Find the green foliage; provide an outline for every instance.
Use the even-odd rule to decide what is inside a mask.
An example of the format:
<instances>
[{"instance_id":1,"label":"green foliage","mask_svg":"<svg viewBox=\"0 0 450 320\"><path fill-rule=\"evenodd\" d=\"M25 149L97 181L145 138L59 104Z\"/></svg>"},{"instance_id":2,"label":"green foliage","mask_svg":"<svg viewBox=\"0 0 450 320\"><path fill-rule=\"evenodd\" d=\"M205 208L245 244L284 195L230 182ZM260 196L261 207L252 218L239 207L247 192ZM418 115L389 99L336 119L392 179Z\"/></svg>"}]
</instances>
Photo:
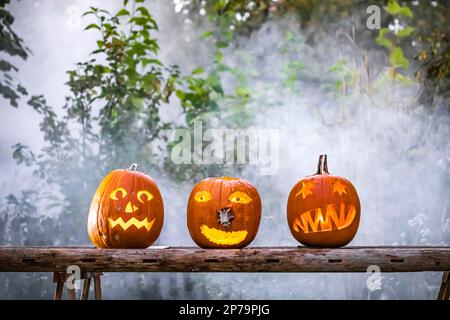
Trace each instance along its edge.
<instances>
[{"instance_id":1,"label":"green foliage","mask_svg":"<svg viewBox=\"0 0 450 320\"><path fill-rule=\"evenodd\" d=\"M2 56L11 57L17 57L21 59L26 60L30 51L23 43L23 41L14 31L12 27L14 22L14 18L6 8L6 7L10 2L10 0L0 0L0 52ZM18 106L18 101L21 96L27 95L26 89L14 79L14 75L18 70L16 66L5 58L0 58L0 95L4 98L8 100L11 106L16 107Z\"/></svg>"},{"instance_id":2,"label":"green foliage","mask_svg":"<svg viewBox=\"0 0 450 320\"><path fill-rule=\"evenodd\" d=\"M284 86L289 89L294 90L296 89L298 83L298 79L301 74L306 68L304 64L300 61L297 60L295 61L286 62L283 66L283 70L282 71L284 75L285 79L283 82Z\"/></svg>"},{"instance_id":3,"label":"green foliage","mask_svg":"<svg viewBox=\"0 0 450 320\"><path fill-rule=\"evenodd\" d=\"M32 245L50 245L54 243L54 237L56 225L52 219L43 215L39 214L37 206L40 197L38 190L23 191L19 198L13 195L8 195L1 205L2 211L0 215L0 237L3 241L2 244L29 246ZM16 232L6 234L5 229L10 228Z\"/></svg>"},{"instance_id":4,"label":"green foliage","mask_svg":"<svg viewBox=\"0 0 450 320\"><path fill-rule=\"evenodd\" d=\"M389 56L389 61L393 68L399 68L408 69L409 65L409 61L405 58L402 48L396 47L391 52Z\"/></svg>"},{"instance_id":5,"label":"green foliage","mask_svg":"<svg viewBox=\"0 0 450 320\"><path fill-rule=\"evenodd\" d=\"M401 15L409 17L411 17L413 16L413 12L412 11L409 7L405 6L401 6L396 0L389 0L385 11L391 15Z\"/></svg>"},{"instance_id":6,"label":"green foliage","mask_svg":"<svg viewBox=\"0 0 450 320\"><path fill-rule=\"evenodd\" d=\"M387 28L381 28L379 31L378 37L376 38L376 42L380 45L390 49L392 48L392 41L386 37L390 32L391 31Z\"/></svg>"},{"instance_id":7,"label":"green foliage","mask_svg":"<svg viewBox=\"0 0 450 320\"><path fill-rule=\"evenodd\" d=\"M408 82L408 78L397 71L400 69L408 70L410 63L408 59L405 55L401 43L402 41L409 40L410 36L415 32L415 28L408 26L403 26L398 19L402 16L409 18L413 18L413 11L408 7L399 5L396 0L389 0L388 4L385 9L388 14L393 17L399 17L394 19L392 24L388 27L381 28L379 31L378 36L375 40L377 44L385 47L389 50L388 57L389 55L390 70L389 74L394 78L403 82Z\"/></svg>"},{"instance_id":8,"label":"green foliage","mask_svg":"<svg viewBox=\"0 0 450 320\"><path fill-rule=\"evenodd\" d=\"M190 75L184 76L179 82L179 89L175 92L180 101L185 119L185 124L178 127L190 130L191 136L193 136L193 129L195 122L201 121L203 131L216 127L239 128L246 127L251 121L251 110L247 107L251 98L251 89L248 87L246 74L240 69L227 66L224 62L224 57L222 51L217 49L215 53L213 65L207 72L202 68L197 68L192 71ZM192 164L176 165L170 160L170 151L165 162L165 169L177 180L188 180L194 178L203 178L219 174L225 174L223 165L206 165ZM222 83L222 77L226 74L230 76L234 79L234 88L232 92L226 93ZM173 141L168 145L171 152L178 141ZM202 150L207 147L207 143L203 143Z\"/></svg>"},{"instance_id":9,"label":"green foliage","mask_svg":"<svg viewBox=\"0 0 450 320\"><path fill-rule=\"evenodd\" d=\"M327 83L323 84L322 88L326 89L331 88L333 91L335 96L343 96L347 94L347 90L355 85L356 79L357 77L351 67L348 66L348 61L344 59L341 59L331 66L326 72L333 75L334 81L331 85Z\"/></svg>"},{"instance_id":10,"label":"green foliage","mask_svg":"<svg viewBox=\"0 0 450 320\"><path fill-rule=\"evenodd\" d=\"M423 90L420 97L421 102L427 104L433 104L435 101L434 96L437 95L441 96L447 104L450 104L450 24L447 23L450 19L450 6L438 1L436 7L429 8L431 4L421 3L417 10L421 15L416 14L417 21L415 23L417 31L415 40L417 43L416 49L413 53L415 60L420 64L415 73L416 77L423 85Z\"/></svg>"},{"instance_id":11,"label":"green foliage","mask_svg":"<svg viewBox=\"0 0 450 320\"><path fill-rule=\"evenodd\" d=\"M180 101L185 119L185 124L178 127L190 130L192 137L194 123L201 120L203 131L213 127L244 128L249 126L252 120L252 111L249 107L252 98L252 91L248 83L248 71L240 67L231 67L225 62L224 51L234 41L237 31L246 24L243 18L249 9L236 6L237 2L222 0L208 2L205 4L209 19L215 28L203 33L200 38L206 41L214 40L215 44L214 60L209 68L196 68L190 74L183 77L178 81L179 87L176 94ZM176 180L198 179L219 174L232 174L229 169L220 164L214 165L200 165L196 164L174 165L170 160L170 151L165 162L166 171ZM226 92L223 83L223 79L226 75L231 83L232 89ZM168 148L171 152L178 141L171 141ZM202 151L208 144L202 143ZM196 3L191 3L192 10Z\"/></svg>"},{"instance_id":12,"label":"green foliage","mask_svg":"<svg viewBox=\"0 0 450 320\"><path fill-rule=\"evenodd\" d=\"M106 161L108 167L120 165L137 160L147 164L154 163L157 150L150 146L153 141L164 138L165 132L171 124L162 122L159 113L159 107L161 103L167 102L174 90L174 85L179 72L177 67L166 68L157 57L159 47L153 32L159 28L145 6L132 6L129 10L126 6L113 15L101 9L93 8L83 15L94 16L98 22L88 25L86 29L92 29L99 33L100 38L97 42L97 49L92 53L93 59L85 63L79 63L76 70L68 71L69 79L68 84L74 95L68 99L67 110L70 115L81 124L84 139L95 138L100 148L99 160ZM93 104L101 108L97 119L100 126L100 134L94 134L90 125ZM106 63L97 63L97 57L106 59Z\"/></svg>"},{"instance_id":13,"label":"green foliage","mask_svg":"<svg viewBox=\"0 0 450 320\"><path fill-rule=\"evenodd\" d=\"M397 37L399 38L403 38L408 37L415 31L415 28L411 27L407 27L403 29L398 31L397 33Z\"/></svg>"},{"instance_id":14,"label":"green foliage","mask_svg":"<svg viewBox=\"0 0 450 320\"><path fill-rule=\"evenodd\" d=\"M159 46L154 34L158 30L158 26L146 7L137 5L142 1L136 1L131 5L124 1L124 7L114 14L102 9L91 7L83 16L90 17L97 21L87 25L84 32L94 32L98 33L97 47L90 55L91 59L77 64L76 68L67 72L68 78L67 85L71 93L66 99L63 116L58 116L43 96L34 96L27 102L41 117L40 127L45 143L44 147L36 154L24 145L16 143L13 155L17 162L31 166L39 180L40 197L44 200L49 208L58 208L59 215L56 224L60 225L62 241L73 243L87 238L86 231L78 226L85 224L87 212L92 195L102 176L113 168L128 167L130 163L138 162L146 169L161 170L160 159L164 158L164 151L157 148L157 144L167 139L167 132L172 125L161 120L159 112L160 106L167 102L174 91L179 72L177 67L166 67L158 58ZM58 194L46 194L48 186L58 190Z\"/></svg>"}]
</instances>

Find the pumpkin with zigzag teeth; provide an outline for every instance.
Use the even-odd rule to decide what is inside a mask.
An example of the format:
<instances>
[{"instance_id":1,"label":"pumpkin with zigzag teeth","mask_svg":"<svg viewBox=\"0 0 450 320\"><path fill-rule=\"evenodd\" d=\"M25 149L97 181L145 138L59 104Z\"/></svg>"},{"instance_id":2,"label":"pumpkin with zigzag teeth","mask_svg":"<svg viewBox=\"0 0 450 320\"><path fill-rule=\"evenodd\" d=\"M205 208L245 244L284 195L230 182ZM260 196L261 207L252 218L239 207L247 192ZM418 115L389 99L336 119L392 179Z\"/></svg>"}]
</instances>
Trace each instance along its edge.
<instances>
[{"instance_id":1,"label":"pumpkin with zigzag teeth","mask_svg":"<svg viewBox=\"0 0 450 320\"><path fill-rule=\"evenodd\" d=\"M120 169L111 171L101 183L96 192L91 204L88 220L88 230L89 236L94 245L100 248L146 248L155 242L159 235L162 228L164 217L163 201L159 190L156 184L149 176L137 171L137 165L133 164L128 170Z\"/></svg>"},{"instance_id":2,"label":"pumpkin with zigzag teeth","mask_svg":"<svg viewBox=\"0 0 450 320\"><path fill-rule=\"evenodd\" d=\"M356 189L351 182L344 178L329 174L327 166L327 160L326 155L321 155L319 161L318 170L316 174L301 179L292 189L289 196L287 207L287 219L291 232L296 239L301 243L308 246L321 247L338 247L343 246L350 242L354 237L358 229L360 218L360 203Z\"/></svg>"},{"instance_id":3,"label":"pumpkin with zigzag teeth","mask_svg":"<svg viewBox=\"0 0 450 320\"><path fill-rule=\"evenodd\" d=\"M248 245L253 240L257 233L259 226L261 215L261 201L258 193L255 187L245 179L226 177L219 178L208 178L201 181L193 188L189 198L187 210L187 222L189 231L192 238L201 248L242 248Z\"/></svg>"}]
</instances>

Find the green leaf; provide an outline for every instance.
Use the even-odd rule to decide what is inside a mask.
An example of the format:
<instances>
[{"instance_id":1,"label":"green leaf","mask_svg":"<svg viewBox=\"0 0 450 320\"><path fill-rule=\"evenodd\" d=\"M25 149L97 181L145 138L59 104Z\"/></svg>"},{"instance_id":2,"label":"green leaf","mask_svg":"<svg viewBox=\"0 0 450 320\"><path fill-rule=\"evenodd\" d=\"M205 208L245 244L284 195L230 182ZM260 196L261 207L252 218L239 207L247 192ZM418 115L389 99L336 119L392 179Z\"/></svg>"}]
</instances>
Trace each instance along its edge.
<instances>
[{"instance_id":1,"label":"green leaf","mask_svg":"<svg viewBox=\"0 0 450 320\"><path fill-rule=\"evenodd\" d=\"M176 90L176 95L180 100L184 100L185 98L185 94L184 92L180 90Z\"/></svg>"},{"instance_id":2,"label":"green leaf","mask_svg":"<svg viewBox=\"0 0 450 320\"><path fill-rule=\"evenodd\" d=\"M238 87L236 90L236 92L237 96L246 98L250 97L251 93L251 89L247 87Z\"/></svg>"},{"instance_id":3,"label":"green leaf","mask_svg":"<svg viewBox=\"0 0 450 320\"><path fill-rule=\"evenodd\" d=\"M217 0L214 5L213 8L214 11L217 12L221 11L226 7L228 0Z\"/></svg>"},{"instance_id":4,"label":"green leaf","mask_svg":"<svg viewBox=\"0 0 450 320\"><path fill-rule=\"evenodd\" d=\"M389 33L389 29L387 28L383 28L379 30L379 34L377 38L375 39L378 44L382 46L386 47L390 49L392 46L392 41L386 38L385 35Z\"/></svg>"},{"instance_id":5,"label":"green leaf","mask_svg":"<svg viewBox=\"0 0 450 320\"><path fill-rule=\"evenodd\" d=\"M396 73L395 75L395 79L400 82L404 85L413 85L414 83L414 81L408 77L403 75L399 73Z\"/></svg>"},{"instance_id":6,"label":"green leaf","mask_svg":"<svg viewBox=\"0 0 450 320\"><path fill-rule=\"evenodd\" d=\"M135 10L138 11L144 16L151 17L150 13L149 12L146 7L140 6L142 7L139 7Z\"/></svg>"},{"instance_id":7,"label":"green leaf","mask_svg":"<svg viewBox=\"0 0 450 320\"><path fill-rule=\"evenodd\" d=\"M223 53L220 51L216 51L215 54L215 62L218 63L222 62L224 57Z\"/></svg>"},{"instance_id":8,"label":"green leaf","mask_svg":"<svg viewBox=\"0 0 450 320\"><path fill-rule=\"evenodd\" d=\"M204 72L204 69L200 67L195 69L194 69L191 74L194 75L200 74Z\"/></svg>"},{"instance_id":9,"label":"green leaf","mask_svg":"<svg viewBox=\"0 0 450 320\"><path fill-rule=\"evenodd\" d=\"M206 39L214 35L214 32L212 31L206 31L208 32L204 32L201 37L202 39Z\"/></svg>"},{"instance_id":10,"label":"green leaf","mask_svg":"<svg viewBox=\"0 0 450 320\"><path fill-rule=\"evenodd\" d=\"M92 11L87 11L83 13L82 16L83 17L94 14L96 12Z\"/></svg>"},{"instance_id":11,"label":"green leaf","mask_svg":"<svg viewBox=\"0 0 450 320\"><path fill-rule=\"evenodd\" d=\"M135 24L139 26L143 26L147 24L148 20L146 17L134 17L130 19L130 21L135 23Z\"/></svg>"},{"instance_id":12,"label":"green leaf","mask_svg":"<svg viewBox=\"0 0 450 320\"><path fill-rule=\"evenodd\" d=\"M390 0L388 3L386 10L389 14L394 15L402 15L410 17L414 16L412 10L408 7L404 6L400 6L396 0Z\"/></svg>"},{"instance_id":13,"label":"green leaf","mask_svg":"<svg viewBox=\"0 0 450 320\"><path fill-rule=\"evenodd\" d=\"M407 27L403 29L398 32L397 35L398 38L404 38L409 36L416 30L412 27Z\"/></svg>"},{"instance_id":14,"label":"green leaf","mask_svg":"<svg viewBox=\"0 0 450 320\"><path fill-rule=\"evenodd\" d=\"M224 41L219 41L216 43L216 47L220 49L227 48L229 45L229 43Z\"/></svg>"},{"instance_id":15,"label":"green leaf","mask_svg":"<svg viewBox=\"0 0 450 320\"><path fill-rule=\"evenodd\" d=\"M288 30L289 31L286 31L284 35L284 39L285 41L289 41L293 40L295 35L294 34L293 32Z\"/></svg>"},{"instance_id":16,"label":"green leaf","mask_svg":"<svg viewBox=\"0 0 450 320\"><path fill-rule=\"evenodd\" d=\"M332 73L336 73L341 72L344 68L346 66L347 62L345 59L341 59L330 67L327 71L327 72Z\"/></svg>"},{"instance_id":17,"label":"green leaf","mask_svg":"<svg viewBox=\"0 0 450 320\"><path fill-rule=\"evenodd\" d=\"M93 51L89 54L92 55L94 55L98 53L105 52L105 50L103 49L98 49Z\"/></svg>"},{"instance_id":18,"label":"green leaf","mask_svg":"<svg viewBox=\"0 0 450 320\"><path fill-rule=\"evenodd\" d=\"M148 65L149 64L155 64L160 66L164 66L163 65L159 60L155 59L142 58L141 61L144 67Z\"/></svg>"},{"instance_id":19,"label":"green leaf","mask_svg":"<svg viewBox=\"0 0 450 320\"><path fill-rule=\"evenodd\" d=\"M389 57L389 60L392 66L396 68L400 67L404 69L406 69L409 67L409 63L408 59L405 58L403 51L401 48L397 47L391 53Z\"/></svg>"},{"instance_id":20,"label":"green leaf","mask_svg":"<svg viewBox=\"0 0 450 320\"><path fill-rule=\"evenodd\" d=\"M97 24L93 23L91 24L90 24L87 26L86 26L84 30L95 29L101 30L100 29L100 28Z\"/></svg>"},{"instance_id":21,"label":"green leaf","mask_svg":"<svg viewBox=\"0 0 450 320\"><path fill-rule=\"evenodd\" d=\"M123 9L119 10L116 14L116 17L125 16L129 16L130 14L130 12L129 11L125 9Z\"/></svg>"},{"instance_id":22,"label":"green leaf","mask_svg":"<svg viewBox=\"0 0 450 320\"><path fill-rule=\"evenodd\" d=\"M139 97L131 97L132 104L137 107L140 108L142 108L144 104L144 99Z\"/></svg>"}]
</instances>

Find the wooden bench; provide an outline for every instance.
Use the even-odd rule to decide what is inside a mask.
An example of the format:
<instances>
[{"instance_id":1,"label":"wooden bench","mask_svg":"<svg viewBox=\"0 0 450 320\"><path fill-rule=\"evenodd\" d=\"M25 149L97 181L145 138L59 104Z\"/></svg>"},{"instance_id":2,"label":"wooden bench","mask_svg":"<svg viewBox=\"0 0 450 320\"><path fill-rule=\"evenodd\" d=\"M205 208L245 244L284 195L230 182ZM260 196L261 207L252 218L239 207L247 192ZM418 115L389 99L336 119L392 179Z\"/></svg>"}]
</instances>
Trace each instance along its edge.
<instances>
[{"instance_id":1,"label":"wooden bench","mask_svg":"<svg viewBox=\"0 0 450 320\"><path fill-rule=\"evenodd\" d=\"M381 272L412 272L439 271L444 272L438 298L448 300L450 292L450 246L400 246L348 247L333 249L297 247L250 247L243 249L205 249L190 247L153 247L146 249L100 249L85 247L0 247L0 272L53 272L56 288L55 299L61 299L64 283L67 279L67 267L78 266L81 271L80 278L85 280L80 299L88 299L89 288L92 277L94 281L94 290L96 299L101 299L100 275L104 272L311 272L367 272L369 266L378 266ZM75 299L75 289L68 289L68 299Z\"/></svg>"}]
</instances>

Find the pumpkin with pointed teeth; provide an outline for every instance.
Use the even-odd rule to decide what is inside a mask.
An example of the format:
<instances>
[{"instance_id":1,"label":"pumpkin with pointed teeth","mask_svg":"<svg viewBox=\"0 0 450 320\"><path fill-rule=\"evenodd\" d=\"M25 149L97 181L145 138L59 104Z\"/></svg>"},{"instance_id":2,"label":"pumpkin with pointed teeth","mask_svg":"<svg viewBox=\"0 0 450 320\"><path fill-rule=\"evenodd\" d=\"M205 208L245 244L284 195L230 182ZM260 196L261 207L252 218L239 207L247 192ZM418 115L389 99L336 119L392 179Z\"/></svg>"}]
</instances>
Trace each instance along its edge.
<instances>
[{"instance_id":1,"label":"pumpkin with pointed teeth","mask_svg":"<svg viewBox=\"0 0 450 320\"><path fill-rule=\"evenodd\" d=\"M315 247L339 247L348 244L355 236L359 225L360 217L360 201L356 190L352 183L346 179L341 177L329 174L327 166L327 160L326 155L321 155L319 161L318 170L316 174L302 179L293 187L288 198L287 211L287 219L292 235L302 244Z\"/></svg>"},{"instance_id":2,"label":"pumpkin with pointed teeth","mask_svg":"<svg viewBox=\"0 0 450 320\"><path fill-rule=\"evenodd\" d=\"M88 230L89 236L94 245L100 248L146 248L156 241L162 228L164 217L163 201L159 190L156 184L149 176L137 171L137 165L133 164L128 170L122 169L114 170L107 175L98 187L91 204L88 220Z\"/></svg>"}]
</instances>

